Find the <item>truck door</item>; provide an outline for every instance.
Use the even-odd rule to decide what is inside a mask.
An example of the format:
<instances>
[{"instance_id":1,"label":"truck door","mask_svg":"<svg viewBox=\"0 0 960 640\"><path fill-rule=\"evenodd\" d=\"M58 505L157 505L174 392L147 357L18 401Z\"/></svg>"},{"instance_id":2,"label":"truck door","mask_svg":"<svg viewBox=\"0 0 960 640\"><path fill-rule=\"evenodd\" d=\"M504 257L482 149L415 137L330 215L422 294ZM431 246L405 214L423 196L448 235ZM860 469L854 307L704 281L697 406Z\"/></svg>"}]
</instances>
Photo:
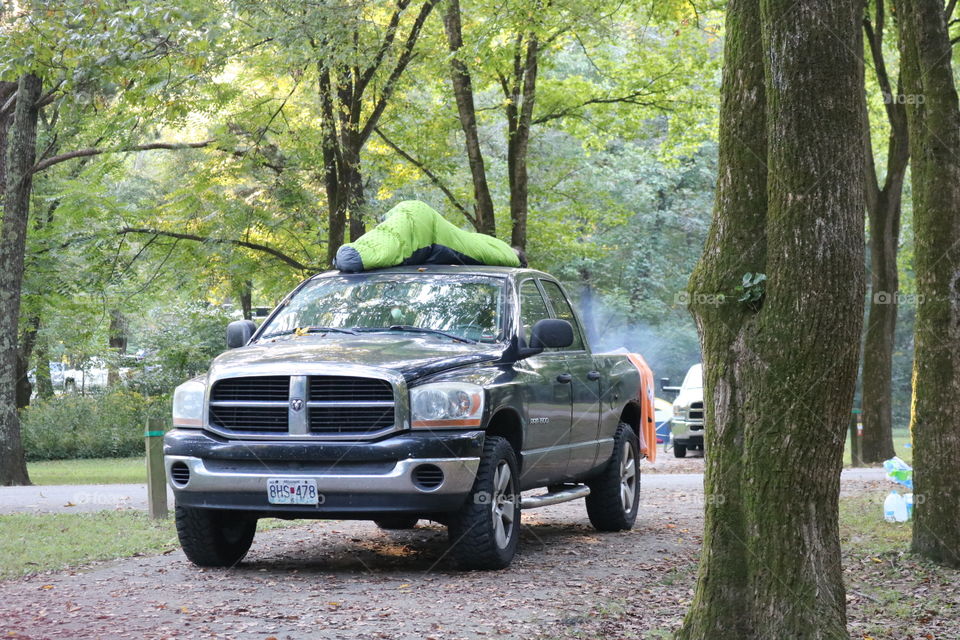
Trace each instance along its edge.
<instances>
[{"instance_id":1,"label":"truck door","mask_svg":"<svg viewBox=\"0 0 960 640\"><path fill-rule=\"evenodd\" d=\"M595 364L586 342L581 326L568 300L558 284L550 280L540 280L541 284L552 309L553 317L567 321L573 326L574 340L570 346L560 350L566 360L568 373L571 377L572 415L570 442L570 455L567 471L569 477L587 472L595 465L598 454L600 417L602 408L601 397L601 375Z\"/></svg>"},{"instance_id":2,"label":"truck door","mask_svg":"<svg viewBox=\"0 0 960 640\"><path fill-rule=\"evenodd\" d=\"M525 385L528 423L523 445L521 487L533 487L556 482L565 476L568 461L571 421L571 387L572 377L569 373L566 357L562 352L548 350L519 362L515 367L529 376L529 384ZM520 309L521 335L528 344L532 327L539 320L551 317L538 285L533 278L520 283Z\"/></svg>"}]
</instances>

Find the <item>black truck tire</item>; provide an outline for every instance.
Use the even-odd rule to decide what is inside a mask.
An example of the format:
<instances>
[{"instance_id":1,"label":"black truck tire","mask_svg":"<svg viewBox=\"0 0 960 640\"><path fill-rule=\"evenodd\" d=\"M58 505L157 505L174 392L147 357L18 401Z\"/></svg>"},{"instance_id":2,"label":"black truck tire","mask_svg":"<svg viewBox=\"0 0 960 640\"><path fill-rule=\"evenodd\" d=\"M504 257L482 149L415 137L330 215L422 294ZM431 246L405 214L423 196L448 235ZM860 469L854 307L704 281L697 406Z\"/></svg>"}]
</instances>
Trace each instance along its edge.
<instances>
[{"instance_id":1,"label":"black truck tire","mask_svg":"<svg viewBox=\"0 0 960 640\"><path fill-rule=\"evenodd\" d=\"M387 516L380 518L374 520L374 523L380 528L384 530L406 530L415 528L420 519L415 516L396 515L394 516Z\"/></svg>"},{"instance_id":2,"label":"black truck tire","mask_svg":"<svg viewBox=\"0 0 960 640\"><path fill-rule=\"evenodd\" d=\"M175 512L176 527L180 544L187 558L197 566L206 567L232 567L241 561L251 546L256 530L257 520L244 514L228 511L177 506Z\"/></svg>"},{"instance_id":3,"label":"black truck tire","mask_svg":"<svg viewBox=\"0 0 960 640\"><path fill-rule=\"evenodd\" d=\"M687 451L687 445L681 445L674 443L674 456L677 458L685 458Z\"/></svg>"},{"instance_id":4,"label":"black truck tire","mask_svg":"<svg viewBox=\"0 0 960 640\"><path fill-rule=\"evenodd\" d=\"M501 437L494 436L486 438L474 485L463 506L449 521L448 530L452 555L461 570L492 570L506 568L515 556L519 540L520 518L520 496L518 466L515 452L509 442Z\"/></svg>"},{"instance_id":5,"label":"black truck tire","mask_svg":"<svg viewBox=\"0 0 960 640\"><path fill-rule=\"evenodd\" d=\"M601 531L618 531L632 529L638 513L640 483L638 439L631 426L621 422L615 435L613 455L601 475L587 483L592 492L585 499L589 519L594 527Z\"/></svg>"}]
</instances>

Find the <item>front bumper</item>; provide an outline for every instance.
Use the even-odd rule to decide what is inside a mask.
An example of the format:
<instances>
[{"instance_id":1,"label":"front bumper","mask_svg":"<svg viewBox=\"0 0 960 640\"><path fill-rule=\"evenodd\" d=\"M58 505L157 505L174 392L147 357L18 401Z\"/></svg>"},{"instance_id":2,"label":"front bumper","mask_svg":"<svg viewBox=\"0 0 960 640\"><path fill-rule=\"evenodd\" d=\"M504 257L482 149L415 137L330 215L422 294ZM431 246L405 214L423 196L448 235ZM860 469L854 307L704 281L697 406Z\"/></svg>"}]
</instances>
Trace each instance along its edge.
<instances>
[{"instance_id":1,"label":"front bumper","mask_svg":"<svg viewBox=\"0 0 960 640\"><path fill-rule=\"evenodd\" d=\"M405 432L376 442L236 441L198 430L173 430L165 436L165 463L168 481L180 506L242 510L261 516L311 518L349 518L368 519L391 514L417 514L423 517L455 511L462 505L474 482L483 443L483 432ZM267 499L268 478L315 479L320 498L318 505L273 505ZM436 486L419 482L423 464L440 470L444 479Z\"/></svg>"},{"instance_id":2,"label":"front bumper","mask_svg":"<svg viewBox=\"0 0 960 640\"><path fill-rule=\"evenodd\" d=\"M704 438L704 424L703 420L692 420L675 417L671 419L670 426L673 442L682 446L703 446Z\"/></svg>"}]
</instances>

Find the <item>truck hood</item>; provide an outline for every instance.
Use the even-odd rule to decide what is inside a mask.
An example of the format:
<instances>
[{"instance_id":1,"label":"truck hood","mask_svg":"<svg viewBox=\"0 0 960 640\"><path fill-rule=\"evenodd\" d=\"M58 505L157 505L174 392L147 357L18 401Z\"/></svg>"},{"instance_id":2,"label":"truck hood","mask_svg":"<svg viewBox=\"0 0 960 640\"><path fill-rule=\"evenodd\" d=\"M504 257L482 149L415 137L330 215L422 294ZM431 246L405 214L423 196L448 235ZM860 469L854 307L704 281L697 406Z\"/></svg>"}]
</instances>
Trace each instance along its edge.
<instances>
[{"instance_id":1,"label":"truck hood","mask_svg":"<svg viewBox=\"0 0 960 640\"><path fill-rule=\"evenodd\" d=\"M433 373L473 363L496 360L500 357L505 347L497 344L463 343L439 336L395 332L352 335L346 334L315 334L285 337L227 351L215 359L210 370L211 377L217 378L251 366L268 368L272 365L288 366L321 364L358 365L393 370L409 381Z\"/></svg>"},{"instance_id":2,"label":"truck hood","mask_svg":"<svg viewBox=\"0 0 960 640\"><path fill-rule=\"evenodd\" d=\"M685 410L689 408L692 403L697 402L703 402L703 391L702 387L698 387L694 388L688 388L682 389L673 403L673 407Z\"/></svg>"}]
</instances>

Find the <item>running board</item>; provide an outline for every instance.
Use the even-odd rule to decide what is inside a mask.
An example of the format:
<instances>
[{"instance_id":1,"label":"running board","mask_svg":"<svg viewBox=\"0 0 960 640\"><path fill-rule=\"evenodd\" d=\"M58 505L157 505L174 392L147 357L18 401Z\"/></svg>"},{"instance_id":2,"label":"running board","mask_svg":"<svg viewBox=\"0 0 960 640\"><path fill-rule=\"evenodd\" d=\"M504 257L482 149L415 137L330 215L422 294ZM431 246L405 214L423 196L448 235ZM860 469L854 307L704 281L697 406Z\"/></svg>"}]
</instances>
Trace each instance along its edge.
<instances>
[{"instance_id":1,"label":"running board","mask_svg":"<svg viewBox=\"0 0 960 640\"><path fill-rule=\"evenodd\" d=\"M561 503L585 497L591 493L590 488L584 485L564 489L559 491L535 496L524 497L521 502L521 509L530 509L552 505Z\"/></svg>"}]
</instances>

